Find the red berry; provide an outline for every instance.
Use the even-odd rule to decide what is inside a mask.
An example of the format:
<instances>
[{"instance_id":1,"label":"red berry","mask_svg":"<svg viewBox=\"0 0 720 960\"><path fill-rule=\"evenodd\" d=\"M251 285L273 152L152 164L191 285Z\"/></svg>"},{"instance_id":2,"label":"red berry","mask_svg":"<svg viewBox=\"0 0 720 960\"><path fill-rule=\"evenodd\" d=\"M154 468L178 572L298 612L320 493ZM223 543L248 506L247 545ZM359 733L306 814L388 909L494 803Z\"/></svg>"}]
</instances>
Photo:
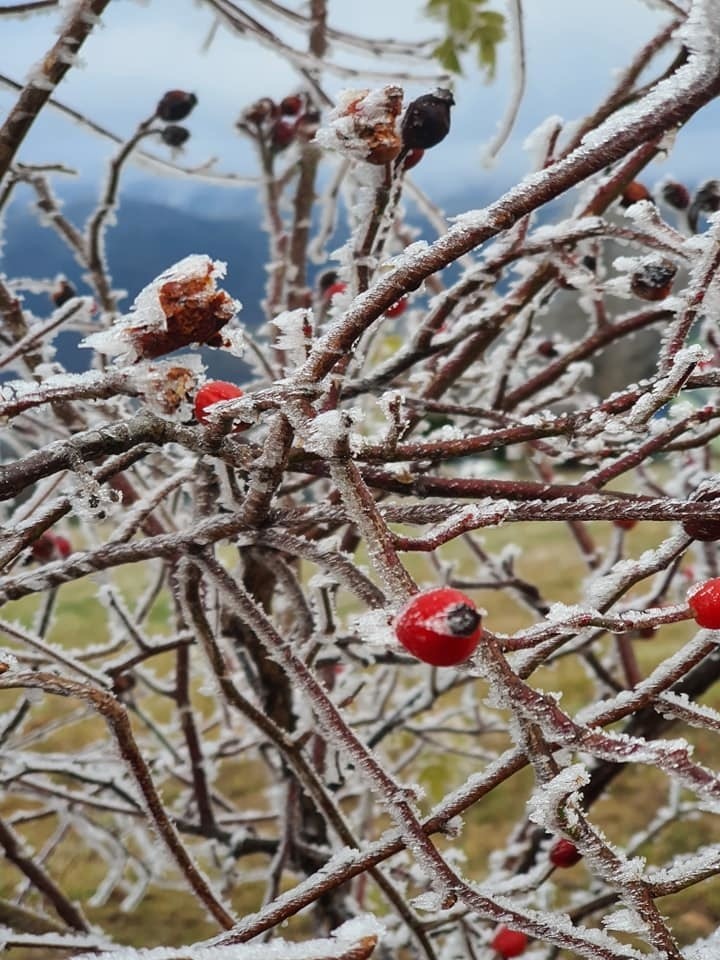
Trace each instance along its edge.
<instances>
[{"instance_id":1,"label":"red berry","mask_svg":"<svg viewBox=\"0 0 720 960\"><path fill-rule=\"evenodd\" d=\"M491 947L503 958L513 958L522 954L525 950L529 942L528 938L524 933L513 930L505 926L500 926L497 930L491 942Z\"/></svg>"},{"instance_id":2,"label":"red berry","mask_svg":"<svg viewBox=\"0 0 720 960\"><path fill-rule=\"evenodd\" d=\"M630 530L634 528L637 524L638 520L631 518L619 518L612 521L613 525L617 528L623 530Z\"/></svg>"},{"instance_id":3,"label":"red berry","mask_svg":"<svg viewBox=\"0 0 720 960\"><path fill-rule=\"evenodd\" d=\"M558 351L554 343L551 339L546 339L537 344L537 354L549 359L557 357L558 355Z\"/></svg>"},{"instance_id":4,"label":"red berry","mask_svg":"<svg viewBox=\"0 0 720 960\"><path fill-rule=\"evenodd\" d=\"M170 90L163 95L156 108L156 116L167 122L177 122L187 117L197 103L197 98L195 94L180 90Z\"/></svg>"},{"instance_id":5,"label":"red berry","mask_svg":"<svg viewBox=\"0 0 720 960\"><path fill-rule=\"evenodd\" d=\"M626 207L643 200L648 200L652 201L652 196L646 187L640 181L631 181L625 188L620 199L621 206Z\"/></svg>"},{"instance_id":6,"label":"red berry","mask_svg":"<svg viewBox=\"0 0 720 960\"><path fill-rule=\"evenodd\" d=\"M334 296L345 292L347 288L347 284L342 281L335 281L325 288L322 295L323 300L328 303L331 302Z\"/></svg>"},{"instance_id":7,"label":"red berry","mask_svg":"<svg viewBox=\"0 0 720 960\"><path fill-rule=\"evenodd\" d=\"M271 142L272 146L277 152L286 149L294 139L296 130L293 122L283 119L279 119L273 124L271 132Z\"/></svg>"},{"instance_id":8,"label":"red berry","mask_svg":"<svg viewBox=\"0 0 720 960\"><path fill-rule=\"evenodd\" d=\"M64 559L73 552L71 543L67 538L61 535L55 535L55 548L60 557Z\"/></svg>"},{"instance_id":9,"label":"red berry","mask_svg":"<svg viewBox=\"0 0 720 960\"><path fill-rule=\"evenodd\" d=\"M303 99L300 95L296 94L287 96L280 101L280 111L283 115L290 116L295 116L300 113L303 106Z\"/></svg>"},{"instance_id":10,"label":"red berry","mask_svg":"<svg viewBox=\"0 0 720 960\"><path fill-rule=\"evenodd\" d=\"M221 381L209 381L200 388L196 395L194 405L194 415L196 420L201 423L207 423L209 418L207 408L220 401L235 399L243 396L243 391L232 383ZM238 430L246 429L249 424L240 424L234 428Z\"/></svg>"},{"instance_id":11,"label":"red berry","mask_svg":"<svg viewBox=\"0 0 720 960\"><path fill-rule=\"evenodd\" d=\"M442 587L420 593L411 598L395 619L395 632L400 643L411 653L422 661L437 666L449 666L464 662L472 653L482 638L481 616L472 600L460 591L447 587Z\"/></svg>"},{"instance_id":12,"label":"red berry","mask_svg":"<svg viewBox=\"0 0 720 960\"><path fill-rule=\"evenodd\" d=\"M576 864L582 859L582 855L578 850L574 843L564 838L557 840L551 849L549 855L550 862L556 867L565 868L569 868Z\"/></svg>"},{"instance_id":13,"label":"red berry","mask_svg":"<svg viewBox=\"0 0 720 960\"><path fill-rule=\"evenodd\" d=\"M32 558L39 562L46 562L58 559L64 559L72 553L72 547L69 541L63 536L56 535L49 531L45 531L31 546L31 550Z\"/></svg>"},{"instance_id":14,"label":"red berry","mask_svg":"<svg viewBox=\"0 0 720 960\"><path fill-rule=\"evenodd\" d=\"M710 629L720 629L720 578L714 578L697 585L690 590L687 595L688 604L696 622L699 626Z\"/></svg>"},{"instance_id":15,"label":"red berry","mask_svg":"<svg viewBox=\"0 0 720 960\"><path fill-rule=\"evenodd\" d=\"M389 306L385 311L385 316L389 318L394 318L403 314L407 307L408 300L407 296L404 295Z\"/></svg>"}]
</instances>

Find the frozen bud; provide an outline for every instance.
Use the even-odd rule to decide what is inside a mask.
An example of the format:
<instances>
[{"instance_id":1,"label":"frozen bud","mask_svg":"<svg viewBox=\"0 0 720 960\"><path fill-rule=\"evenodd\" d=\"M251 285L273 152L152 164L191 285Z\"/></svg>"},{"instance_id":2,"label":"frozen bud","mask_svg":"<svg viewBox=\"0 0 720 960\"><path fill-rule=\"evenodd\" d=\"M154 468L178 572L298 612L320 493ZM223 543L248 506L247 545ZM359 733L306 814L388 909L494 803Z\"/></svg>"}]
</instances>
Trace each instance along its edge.
<instances>
[{"instance_id":1,"label":"frozen bud","mask_svg":"<svg viewBox=\"0 0 720 960\"><path fill-rule=\"evenodd\" d=\"M426 150L438 144L448 135L450 128L450 111L455 102L452 92L445 88L439 88L434 93L420 96L409 104L403 117L401 126L403 147L408 150L419 149Z\"/></svg>"},{"instance_id":2,"label":"frozen bud","mask_svg":"<svg viewBox=\"0 0 720 960\"><path fill-rule=\"evenodd\" d=\"M304 101L302 96L297 94L287 96L280 101L280 111L283 116L297 116L300 112L302 110Z\"/></svg>"},{"instance_id":3,"label":"frozen bud","mask_svg":"<svg viewBox=\"0 0 720 960\"><path fill-rule=\"evenodd\" d=\"M117 355L126 360L154 359L190 344L204 344L215 347L228 346L230 342L220 331L236 314L240 306L226 291L217 288L217 279L224 276L226 264L215 261L204 255L191 255L176 264L147 286L137 297L130 313L118 319L109 330L96 333L86 338L81 344L106 354Z\"/></svg>"},{"instance_id":4,"label":"frozen bud","mask_svg":"<svg viewBox=\"0 0 720 960\"><path fill-rule=\"evenodd\" d=\"M156 116L164 121L172 123L182 120L187 117L197 103L197 98L195 94L180 90L170 90L164 94L158 103L156 110Z\"/></svg>"},{"instance_id":5,"label":"frozen bud","mask_svg":"<svg viewBox=\"0 0 720 960\"><path fill-rule=\"evenodd\" d=\"M377 91L360 90L346 91L342 96L336 109L331 112L328 126L318 130L316 137L321 146L338 151L346 155L372 164L381 165L392 161L401 151L401 139L396 124L402 107L403 90L398 86L388 85Z\"/></svg>"},{"instance_id":6,"label":"frozen bud","mask_svg":"<svg viewBox=\"0 0 720 960\"><path fill-rule=\"evenodd\" d=\"M161 137L164 143L174 148L182 146L190 137L190 131L185 127L178 125L172 124L165 127L161 133Z\"/></svg>"},{"instance_id":7,"label":"frozen bud","mask_svg":"<svg viewBox=\"0 0 720 960\"><path fill-rule=\"evenodd\" d=\"M626 208L640 201L646 200L654 202L650 193L645 185L638 181L631 181L624 189L620 197L620 203L622 207Z\"/></svg>"},{"instance_id":8,"label":"frozen bud","mask_svg":"<svg viewBox=\"0 0 720 960\"><path fill-rule=\"evenodd\" d=\"M720 209L720 181L716 180L710 180L701 185L697 191L688 209L688 222L692 230L696 233L698 226L698 222L700 214L708 214L716 212Z\"/></svg>"},{"instance_id":9,"label":"frozen bud","mask_svg":"<svg viewBox=\"0 0 720 960\"><path fill-rule=\"evenodd\" d=\"M667 181L662 188L662 196L664 201L670 206L678 210L683 211L689 207L690 203L690 195L688 190L683 184L676 181Z\"/></svg>"},{"instance_id":10,"label":"frozen bud","mask_svg":"<svg viewBox=\"0 0 720 960\"><path fill-rule=\"evenodd\" d=\"M667 298L671 292L677 269L674 263L666 258L662 258L645 264L631 276L631 290L635 296L648 301L658 301Z\"/></svg>"},{"instance_id":11,"label":"frozen bud","mask_svg":"<svg viewBox=\"0 0 720 960\"><path fill-rule=\"evenodd\" d=\"M51 295L52 302L58 308L77 295L74 286L64 279L61 279Z\"/></svg>"}]
</instances>

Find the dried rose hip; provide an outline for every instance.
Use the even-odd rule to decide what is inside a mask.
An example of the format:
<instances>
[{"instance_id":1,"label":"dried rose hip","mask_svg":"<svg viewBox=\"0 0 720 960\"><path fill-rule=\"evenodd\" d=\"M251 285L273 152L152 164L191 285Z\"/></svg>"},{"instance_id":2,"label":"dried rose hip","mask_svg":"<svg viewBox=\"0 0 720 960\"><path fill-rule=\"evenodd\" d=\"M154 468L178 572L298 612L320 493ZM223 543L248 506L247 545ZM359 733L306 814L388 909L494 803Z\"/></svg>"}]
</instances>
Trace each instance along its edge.
<instances>
[{"instance_id":1,"label":"dried rose hip","mask_svg":"<svg viewBox=\"0 0 720 960\"><path fill-rule=\"evenodd\" d=\"M676 265L665 257L645 264L632 275L631 282L631 291L640 298L649 301L657 301L662 300L669 296L677 270Z\"/></svg>"}]
</instances>

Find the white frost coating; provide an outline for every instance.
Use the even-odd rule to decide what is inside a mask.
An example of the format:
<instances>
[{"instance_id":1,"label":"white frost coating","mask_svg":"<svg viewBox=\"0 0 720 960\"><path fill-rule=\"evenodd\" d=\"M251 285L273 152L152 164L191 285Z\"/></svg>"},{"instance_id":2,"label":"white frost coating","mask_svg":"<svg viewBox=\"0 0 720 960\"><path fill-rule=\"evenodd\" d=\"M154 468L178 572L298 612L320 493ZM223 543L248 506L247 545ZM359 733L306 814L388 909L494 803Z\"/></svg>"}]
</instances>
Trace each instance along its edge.
<instances>
[{"instance_id":1,"label":"white frost coating","mask_svg":"<svg viewBox=\"0 0 720 960\"><path fill-rule=\"evenodd\" d=\"M15 655L5 648L0 648L0 663L4 667L3 674L17 670L19 666L17 658Z\"/></svg>"},{"instance_id":2,"label":"white frost coating","mask_svg":"<svg viewBox=\"0 0 720 960\"><path fill-rule=\"evenodd\" d=\"M348 410L332 410L320 414L311 421L309 429L306 434L302 437L304 449L324 457L331 457L337 453L338 445L348 436L350 427L352 423L360 422L364 417L363 412L357 409ZM360 438L350 435L350 442L351 449L360 442Z\"/></svg>"},{"instance_id":3,"label":"white frost coating","mask_svg":"<svg viewBox=\"0 0 720 960\"><path fill-rule=\"evenodd\" d=\"M359 89L344 90L339 94L337 106L329 113L326 123L317 130L314 141L324 149L336 151L348 157L363 160L367 158L369 147L369 132L381 126L395 127L397 116L388 110L390 98L393 90L402 98L401 88L388 86L377 90Z\"/></svg>"},{"instance_id":4,"label":"white frost coating","mask_svg":"<svg viewBox=\"0 0 720 960\"><path fill-rule=\"evenodd\" d=\"M543 165L547 156L550 141L558 129L563 127L563 118L558 115L550 115L541 122L525 139L522 144L522 149L529 154L533 169L538 169Z\"/></svg>"},{"instance_id":5,"label":"white frost coating","mask_svg":"<svg viewBox=\"0 0 720 960\"><path fill-rule=\"evenodd\" d=\"M720 23L720 0L697 0L692 5L686 21L676 33L676 40L685 44L690 52L689 60L669 77L659 82L637 103L623 108L595 129L586 134L582 142L583 146L591 150L603 145L622 129L641 127L665 108L669 102L682 102L688 91L703 77L713 77L717 72L720 61L720 32L707 26Z\"/></svg>"},{"instance_id":6,"label":"white frost coating","mask_svg":"<svg viewBox=\"0 0 720 960\"><path fill-rule=\"evenodd\" d=\"M294 369L301 365L306 357L306 352L311 342L310 332L314 325L312 310L302 308L290 311L285 311L273 318L273 325L278 329L279 333L275 341L275 348L285 351L287 362L285 366L286 370Z\"/></svg>"},{"instance_id":7,"label":"white frost coating","mask_svg":"<svg viewBox=\"0 0 720 960\"><path fill-rule=\"evenodd\" d=\"M590 774L584 765L577 763L563 769L549 782L538 787L528 801L528 816L534 822L551 830L556 829L557 813L562 808L569 823L573 822L573 807L580 805L580 790L589 782Z\"/></svg>"},{"instance_id":8,"label":"white frost coating","mask_svg":"<svg viewBox=\"0 0 720 960\"><path fill-rule=\"evenodd\" d=\"M381 609L366 611L352 620L354 628L363 643L371 647L386 649L389 647L400 650L400 646L392 626L392 619L387 612Z\"/></svg>"},{"instance_id":9,"label":"white frost coating","mask_svg":"<svg viewBox=\"0 0 720 960\"><path fill-rule=\"evenodd\" d=\"M233 944L222 946L163 947L147 949L124 947L102 952L105 960L174 960L180 955L186 954L196 960L317 960L339 960L348 954L350 947L367 938L378 938L384 933L384 927L373 915L365 914L344 923L334 931L331 937L300 942L289 942L279 938L258 944ZM79 954L75 960L95 960L97 953ZM88 944L85 937L83 945Z\"/></svg>"},{"instance_id":10,"label":"white frost coating","mask_svg":"<svg viewBox=\"0 0 720 960\"><path fill-rule=\"evenodd\" d=\"M692 945L683 949L682 956L687 960L716 960L720 954L720 928L709 936L695 941Z\"/></svg>"},{"instance_id":11,"label":"white frost coating","mask_svg":"<svg viewBox=\"0 0 720 960\"><path fill-rule=\"evenodd\" d=\"M642 937L647 936L648 931L648 927L637 912L629 908L620 908L607 915L602 919L602 923L605 928L613 930L637 935Z\"/></svg>"}]
</instances>

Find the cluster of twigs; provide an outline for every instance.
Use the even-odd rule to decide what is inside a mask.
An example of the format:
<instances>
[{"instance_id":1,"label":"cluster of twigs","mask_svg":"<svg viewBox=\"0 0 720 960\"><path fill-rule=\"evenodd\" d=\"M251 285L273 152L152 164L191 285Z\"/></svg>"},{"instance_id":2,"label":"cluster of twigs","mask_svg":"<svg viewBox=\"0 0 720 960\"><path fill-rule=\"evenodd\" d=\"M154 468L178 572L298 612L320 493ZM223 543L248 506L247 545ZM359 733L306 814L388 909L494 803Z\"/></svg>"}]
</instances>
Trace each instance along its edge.
<instances>
[{"instance_id":1,"label":"cluster of twigs","mask_svg":"<svg viewBox=\"0 0 720 960\"><path fill-rule=\"evenodd\" d=\"M44 953L110 953L124 940L106 905L140 912L148 890L188 890L209 923L205 940L161 956L261 958L266 937L282 957L284 926L294 920L287 957L503 958L525 948L531 956L710 958L713 938L689 947L665 915L673 897L720 874L720 847L711 841L720 777L679 735L698 727L709 744L720 727L720 714L705 701L720 673L715 632L693 625L687 587L719 576L720 505L711 444L720 430L717 302L720 231L712 188L694 197L694 232L636 191L643 169L720 90L720 1L667 2L663 23L597 110L572 132L547 127L537 170L489 206L445 223L411 182L406 157L370 164L336 137L321 78L331 46L365 45L401 59L412 51L396 41L372 43L331 29L332 4L313 0L309 17L265 0L257 8L309 31L308 52L287 45L237 2L207 0L222 24L277 48L298 67L305 87L280 110L271 100L246 108L238 126L257 146L271 251L263 332L242 331L257 376L207 415L197 404L207 379L193 352L198 341L237 353L242 316L220 286L222 270L205 257L190 257L153 282L122 317L103 249L124 166L159 127L154 114L117 148L107 186L84 230L67 220L49 185L54 171L20 163L19 147L108 3L84 0L68 5L63 31L0 130L0 211L23 184L83 266L91 297L63 287L49 316L38 318L22 306L28 280L0 277L3 442L1 565L0 738L0 843L7 863L0 884L0 942ZM525 626L511 632L487 616L476 653L455 669L416 662L395 640L394 617L417 592L446 583L484 603L499 595ZM552 521L566 525L576 557L577 603L565 607L512 550L490 548L484 530ZM606 834L594 804L621 791L623 778L651 768L666 784L634 833ZM657 332L643 379L608 395L587 386L593 361L647 330ZM525 797L521 818L486 863L466 840L469 821L509 795ZM52 356L53 338L70 326L91 333L92 369L70 376ZM636 646L681 622L677 651L644 670ZM408 191L440 236L415 244L403 211ZM548 852L561 837L582 861L573 887ZM663 858L660 842L675 825L701 819L679 854ZM576 337L552 323L557 302L569 296L584 324ZM639 523L660 531L652 548L634 557L626 531ZM536 672L553 664L567 700L541 690ZM440 757L444 772L426 800L417 782ZM537 210L563 196L565 219L539 223ZM351 227L337 262L330 260L339 213ZM148 947L175 939L148 919ZM91 894L72 861L92 863ZM675 59L648 83L659 53ZM67 624L73 604L80 609L81 636ZM367 91L359 91L343 116L353 118ZM498 931L521 933L511 948ZM606 521L609 541L588 521ZM334 273L317 280L312 262Z\"/></svg>"}]
</instances>

